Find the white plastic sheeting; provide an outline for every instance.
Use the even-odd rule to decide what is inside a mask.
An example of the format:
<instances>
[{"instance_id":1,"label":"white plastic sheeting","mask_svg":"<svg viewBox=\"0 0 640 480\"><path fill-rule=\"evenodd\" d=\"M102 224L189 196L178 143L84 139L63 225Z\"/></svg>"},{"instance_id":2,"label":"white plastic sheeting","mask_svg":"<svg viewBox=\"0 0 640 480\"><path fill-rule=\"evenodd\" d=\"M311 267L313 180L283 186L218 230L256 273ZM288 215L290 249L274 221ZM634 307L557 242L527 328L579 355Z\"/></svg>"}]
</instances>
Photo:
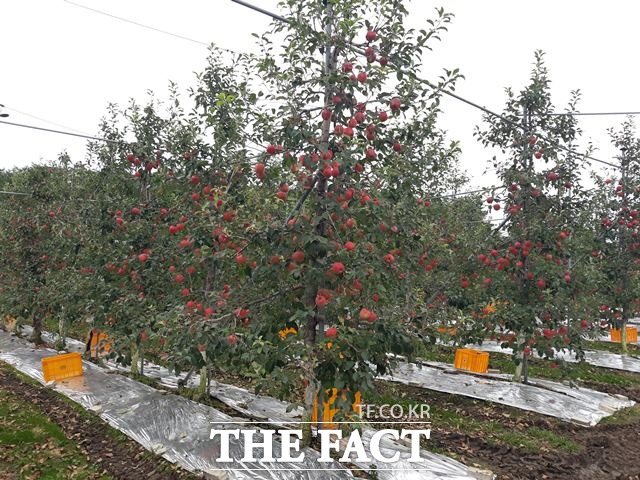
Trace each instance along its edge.
<instances>
[{"instance_id":1,"label":"white plastic sheeting","mask_svg":"<svg viewBox=\"0 0 640 480\"><path fill-rule=\"evenodd\" d=\"M365 470L370 470L374 464L378 478L382 480L482 480L494 478L491 472L474 469L445 456L421 450L422 462L408 462L409 450L406 446L384 437L380 447L384 456L389 458L396 452L400 452L400 460L391 464L374 460L365 464L353 463ZM275 422L283 426L294 426L301 419L302 409L297 409L287 412L289 404L274 398L255 394L241 388L212 381L210 394L230 407L246 416L266 423ZM147 412L147 403L130 411L126 409L105 409L104 405L92 397L80 394L74 389L70 392L65 391L68 383L81 383L81 379L71 379L58 385L57 389L84 406L97 412L113 426L123 431L147 448L162 454L171 461L175 461L195 472L209 466L198 459L189 457L187 465L183 463L174 446L168 446L160 442L154 444L153 436L141 433L138 423L134 429L129 423L135 419L135 412L142 408ZM27 347L28 353L15 353L14 348L7 348L3 343L15 346L16 339L0 332L0 359L13 364L32 377L42 381L39 359L35 358L35 367L31 361L36 351ZM232 478L324 479L352 478L351 473L344 471L329 472L290 471L256 472L248 470L244 472L234 472ZM181 444L186 444L194 438L186 435L187 430L176 428L180 423L178 416L189 415L182 407L176 410L174 406L166 403L154 405L154 411L143 417L140 422L157 422L157 412L169 408L170 415L161 419L169 424L163 427L171 441L179 440ZM145 362L144 373L166 387L177 388L178 380L185 377L184 373L177 377L164 367ZM133 382L146 392L152 391L162 399L178 398L189 403L195 403L170 395L162 395L157 391L125 377L117 375L105 376L125 386L120 390L127 391L126 386ZM217 414L214 421L233 422L232 417L209 407L196 404L201 408L212 410ZM84 351L84 344L73 339L66 339L68 351ZM96 371L105 375L98 366L85 362L85 376L92 377ZM375 430L365 429L362 435L366 448ZM106 365L109 369L127 371L127 368L108 360ZM199 375L193 375L188 382L189 387L199 384ZM231 456L239 459L242 455L242 449L236 451L232 446ZM46 341L54 341L54 335L47 332L42 334ZM318 453L312 450L313 454L307 462L315 463ZM196 420L210 428L206 417ZM315 468L306 463L299 468ZM23 340L18 349L28 345ZM122 417L131 412L134 418ZM242 465L248 468L257 468L252 465ZM208 428L203 437L208 439ZM28 326L22 332L30 333ZM44 356L50 355L53 351L48 351Z\"/></svg>"},{"instance_id":2,"label":"white plastic sheeting","mask_svg":"<svg viewBox=\"0 0 640 480\"><path fill-rule=\"evenodd\" d=\"M601 419L623 408L630 407L636 403L624 397L611 395L583 388L569 388L556 382L531 380L539 385L544 385L544 389L534 385L514 383L507 380L508 376L498 377L465 374L455 370L451 366L442 364L420 365L401 362L391 376L381 377L385 380L392 381L436 391L470 397L502 404L517 408L555 417L570 422L586 426L596 425Z\"/></svg>"},{"instance_id":3,"label":"white plastic sheeting","mask_svg":"<svg viewBox=\"0 0 640 480\"><path fill-rule=\"evenodd\" d=\"M640 373L640 358L632 355L622 355L609 352L592 350L586 350L584 362L595 366L638 373ZM514 351L510 348L502 348L499 342L489 341L479 345L469 345L466 347L484 351L500 353L511 355ZM574 363L578 362L574 355L565 350L554 351L556 359Z\"/></svg>"},{"instance_id":4,"label":"white plastic sheeting","mask_svg":"<svg viewBox=\"0 0 640 480\"><path fill-rule=\"evenodd\" d=\"M250 462L240 462L245 452L242 442L231 439L229 449L233 463L218 463L214 460L220 452L219 445L209 439L211 424L218 424L220 428L242 428L237 424L233 424L234 418L215 409L178 396L166 394L121 375L110 375L96 365L84 361L84 375L59 382L55 385L55 389L86 408L96 412L104 420L148 449L193 472L205 472L210 478L225 479L267 479L271 480L328 479L335 480L353 478L352 473L336 462L318 464L317 459L319 454L311 449L304 449L305 459L304 463ZM57 354L53 349L33 349L27 342L0 331L0 359L12 365L22 372L43 383L41 368L41 358ZM274 441L274 457L279 457L280 444ZM314 471L319 465L326 470Z\"/></svg>"}]
</instances>

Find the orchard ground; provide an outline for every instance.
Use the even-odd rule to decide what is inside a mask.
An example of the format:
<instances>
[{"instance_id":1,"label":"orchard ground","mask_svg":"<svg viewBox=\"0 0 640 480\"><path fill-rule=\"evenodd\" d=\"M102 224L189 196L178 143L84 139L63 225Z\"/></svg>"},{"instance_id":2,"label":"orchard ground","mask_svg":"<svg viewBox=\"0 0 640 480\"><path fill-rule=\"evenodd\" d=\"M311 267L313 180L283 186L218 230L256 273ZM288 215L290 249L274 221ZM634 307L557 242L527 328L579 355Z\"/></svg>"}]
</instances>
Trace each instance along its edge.
<instances>
[{"instance_id":1,"label":"orchard ground","mask_svg":"<svg viewBox=\"0 0 640 480\"><path fill-rule=\"evenodd\" d=\"M373 405L396 404L402 405L429 404L432 423L431 439L422 443L423 448L452 457L468 465L492 470L501 479L549 478L568 479L636 478L640 469L640 459L626 453L626 446L635 444L640 433L640 406L636 405L605 419L596 426L589 428L574 425L552 418L497 404L378 380L374 397L362 400ZM577 385L613 394L620 394L640 403L640 374L603 368L580 363L553 368L551 360L531 359L530 377L569 381ZM261 384L259 378L246 377L219 370L214 373L215 380L252 390ZM453 348L441 346L420 351L423 360L453 363ZM514 373L515 367L509 356L491 352L489 368L505 373ZM199 400L231 415L239 414L215 399L208 397ZM286 399L298 403L305 389L300 384ZM593 348L615 350L619 345L595 341ZM162 388L148 377L132 375L138 380L158 388ZM262 386L261 393L277 395L277 386ZM150 346L147 351L147 357L162 364L162 359L156 356ZM181 389L179 394L193 398L196 394L195 390ZM411 423L404 425L379 425L386 428L412 428ZM78 324L74 330L77 339L84 339ZM640 346L630 346L631 354L640 353ZM9 369L3 368L3 375L9 375ZM40 390L38 386L32 385L31 389ZM367 476L359 471L358 476Z\"/></svg>"}]
</instances>

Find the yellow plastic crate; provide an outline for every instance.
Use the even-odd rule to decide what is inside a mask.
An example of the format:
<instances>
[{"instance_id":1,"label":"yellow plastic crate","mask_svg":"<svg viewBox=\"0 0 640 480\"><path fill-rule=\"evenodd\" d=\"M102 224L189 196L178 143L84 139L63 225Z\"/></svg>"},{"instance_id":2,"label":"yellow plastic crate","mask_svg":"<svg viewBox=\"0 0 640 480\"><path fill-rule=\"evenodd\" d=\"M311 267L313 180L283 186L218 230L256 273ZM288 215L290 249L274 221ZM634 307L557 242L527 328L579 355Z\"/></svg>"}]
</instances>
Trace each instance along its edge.
<instances>
[{"instance_id":1,"label":"yellow plastic crate","mask_svg":"<svg viewBox=\"0 0 640 480\"><path fill-rule=\"evenodd\" d=\"M337 398L337 388L331 388L331 394L328 399L323 402L322 417L322 424L320 424L319 428L326 429L338 429L337 423L323 423L326 422L331 422L340 409L332 407ZM318 395L314 400L311 418L311 426L318 426ZM355 400L352 406L354 412L360 415L361 394L358 390L355 394Z\"/></svg>"},{"instance_id":2,"label":"yellow plastic crate","mask_svg":"<svg viewBox=\"0 0 640 480\"><path fill-rule=\"evenodd\" d=\"M88 333L86 342L89 346L90 352L90 356L93 358L106 355L111 351L111 344L108 335L96 328L92 328Z\"/></svg>"},{"instance_id":3,"label":"yellow plastic crate","mask_svg":"<svg viewBox=\"0 0 640 480\"><path fill-rule=\"evenodd\" d=\"M45 382L54 381L58 381L64 379L83 375L81 354L73 351L72 353L64 354L51 357L42 358L42 369Z\"/></svg>"},{"instance_id":4,"label":"yellow plastic crate","mask_svg":"<svg viewBox=\"0 0 640 480\"><path fill-rule=\"evenodd\" d=\"M626 330L626 339L628 343L638 343L638 330L634 327L627 326L625 330ZM610 332L612 342L621 342L621 333L622 333L621 329L611 329Z\"/></svg>"},{"instance_id":5,"label":"yellow plastic crate","mask_svg":"<svg viewBox=\"0 0 640 480\"><path fill-rule=\"evenodd\" d=\"M443 334L447 334L453 336L457 335L457 327L448 327L440 326L442 327L437 327L437 332Z\"/></svg>"},{"instance_id":6,"label":"yellow plastic crate","mask_svg":"<svg viewBox=\"0 0 640 480\"><path fill-rule=\"evenodd\" d=\"M488 370L489 356L489 352L483 352L472 349L457 349L455 355L454 368L479 373L486 373Z\"/></svg>"}]
</instances>

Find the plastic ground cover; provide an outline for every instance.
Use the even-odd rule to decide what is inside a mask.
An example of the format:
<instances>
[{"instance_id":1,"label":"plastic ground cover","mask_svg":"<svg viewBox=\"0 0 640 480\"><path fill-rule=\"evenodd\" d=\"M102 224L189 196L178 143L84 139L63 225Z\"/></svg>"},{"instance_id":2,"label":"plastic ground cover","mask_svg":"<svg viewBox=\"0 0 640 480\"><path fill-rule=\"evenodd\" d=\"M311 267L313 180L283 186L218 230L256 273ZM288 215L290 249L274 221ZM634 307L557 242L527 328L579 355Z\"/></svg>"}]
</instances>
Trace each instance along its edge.
<instances>
[{"instance_id":1,"label":"plastic ground cover","mask_svg":"<svg viewBox=\"0 0 640 480\"><path fill-rule=\"evenodd\" d=\"M233 463L217 463L214 459L219 455L219 446L208 438L213 424L218 424L220 428L248 428L232 422L239 420L215 409L175 395L166 394L124 376L109 374L94 364L84 362L84 375L56 383L55 389L87 409L93 411L113 427L121 431L148 449L193 472L204 472L209 478L222 479L267 479L271 480L326 479L335 480L353 478L353 474L336 462L319 464L317 460L319 453L311 449L304 449L305 459L304 463L250 462L241 462L244 452L242 443L231 439L229 450ZM35 349L27 342L0 330L0 360L7 362L22 372L44 384L40 364L42 358L57 354L53 349ZM279 457L280 444L274 441L274 457ZM316 471L318 465L327 470Z\"/></svg>"},{"instance_id":2,"label":"plastic ground cover","mask_svg":"<svg viewBox=\"0 0 640 480\"><path fill-rule=\"evenodd\" d=\"M560 383L543 380L532 379L532 384L521 384L508 381L509 376L473 375L462 373L454 369L450 365L433 363L420 365L401 362L391 376L381 377L386 380L442 392L461 395L502 404L551 416L570 422L585 426L594 426L603 418L612 414L616 411L634 405L633 401L621 396L616 396L584 388L576 388L568 387Z\"/></svg>"},{"instance_id":3,"label":"plastic ground cover","mask_svg":"<svg viewBox=\"0 0 640 480\"><path fill-rule=\"evenodd\" d=\"M422 463L411 463L406 460L410 454L409 449L404 445L384 437L380 447L384 456L389 457L396 452L400 452L400 460L391 464L374 461L363 463L353 462L365 471L371 469L372 463L376 468L376 473L381 480L457 480L490 479L494 476L489 472L473 469L445 456L421 450ZM255 394L241 388L212 381L210 395L251 419L273 422L283 426L293 427L301 420L302 409L297 409L287 412L289 404L274 398ZM122 421L118 415L105 411L102 405L86 399L78 402L96 411L106 420L151 450L156 451L172 461L177 461L166 456L168 448L161 443L154 444L145 437L140 441L138 437L129 434L131 427ZM28 348L32 354L23 359L23 354L4 353L2 332L0 330L0 360L4 360L17 366L31 376L42 381L42 377L37 367L31 368L27 359L32 357L35 350ZM177 388L179 379L184 378L185 374L176 376L164 367L145 362L144 369L145 375L170 388ZM273 472L274 477L254 475L253 471L248 471L252 476L238 476L237 472L231 478L294 478L298 479L313 478L353 478L348 471L346 476L336 476L338 472L319 471L315 477L312 472L294 471L295 476L286 476L291 472L277 471ZM67 350L76 351L83 351L85 346L82 342L72 339L67 339ZM190 440L182 434L175 432L174 419L166 429L173 432L170 437L181 439L185 444ZM375 430L365 429L362 435L366 447ZM109 360L105 366L112 370L129 370ZM199 383L199 375L193 375L186 384L193 387ZM215 410L221 416L219 421L229 422L235 420L223 413ZM55 335L44 331L43 336L46 341L53 342ZM127 378L116 375L107 376L137 383ZM95 365L84 362L92 370L102 370ZM24 326L23 333L30 333L30 328ZM174 408L168 405L159 405L159 408ZM319 455L315 451L313 459L316 467L315 458ZM153 420L154 416L150 415L145 421ZM157 391L143 385L143 389ZM172 394L163 398L175 398ZM56 388L65 387L64 382ZM189 463L194 463L194 459L189 459Z\"/></svg>"},{"instance_id":4,"label":"plastic ground cover","mask_svg":"<svg viewBox=\"0 0 640 480\"><path fill-rule=\"evenodd\" d=\"M630 355L621 355L610 352L591 350L586 350L584 362L595 366L638 373L640 373L640 358ZM471 348L489 352L501 353L511 355L514 351L510 348L505 348L501 347L500 343L493 341L487 341L480 345L468 345L467 348ZM574 355L565 350L557 351L556 349L555 354L556 359L574 363L578 362Z\"/></svg>"},{"instance_id":5,"label":"plastic ground cover","mask_svg":"<svg viewBox=\"0 0 640 480\"><path fill-rule=\"evenodd\" d=\"M555 417L565 421L585 426L595 426L601 419L636 403L625 397L600 392L584 388L570 387L558 382L532 378L529 385L510 382L510 376L502 374L473 375L461 373L450 365L434 362L424 362L420 365L400 362L393 374L382 379L446 393L463 395ZM301 410L286 412L287 404L271 397L260 396L234 386L213 382L210 395L237 411L254 419L263 419L289 425L300 419ZM179 379L166 368L145 362L145 375L156 379L163 385L175 388ZM482 345L474 345L469 347L493 352L510 353L510 349L502 349L497 342L487 342ZM84 343L68 339L68 347L75 350L84 349ZM638 359L612 354L619 362L626 361L632 366ZM189 381L190 386L198 385L199 377L195 374ZM107 362L107 366L114 369L127 369L113 362ZM47 332L44 337L50 342L55 336ZM29 327L24 327L25 334L29 332ZM598 351L593 354L608 354Z\"/></svg>"}]
</instances>

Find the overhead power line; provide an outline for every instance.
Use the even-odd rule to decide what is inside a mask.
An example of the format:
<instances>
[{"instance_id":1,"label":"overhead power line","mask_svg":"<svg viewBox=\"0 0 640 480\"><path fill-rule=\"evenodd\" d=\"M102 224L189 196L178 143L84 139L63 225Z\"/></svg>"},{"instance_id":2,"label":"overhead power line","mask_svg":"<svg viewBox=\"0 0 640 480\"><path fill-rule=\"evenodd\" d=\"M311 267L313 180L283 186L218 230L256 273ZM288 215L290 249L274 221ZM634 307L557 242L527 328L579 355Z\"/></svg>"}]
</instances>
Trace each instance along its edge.
<instances>
[{"instance_id":1,"label":"overhead power line","mask_svg":"<svg viewBox=\"0 0 640 480\"><path fill-rule=\"evenodd\" d=\"M629 111L631 112L576 112L554 113L550 113L540 114L532 113L527 115L534 116L540 116L544 115L557 116L601 116L636 115L640 115L640 112ZM523 116L521 113L517 116Z\"/></svg>"},{"instance_id":2,"label":"overhead power line","mask_svg":"<svg viewBox=\"0 0 640 480\"><path fill-rule=\"evenodd\" d=\"M63 0L67 3L74 6L85 9L92 12L106 16L116 20L131 24L139 27L147 29L176 38L207 47L208 47L214 43L209 41L209 43L198 40L179 34L168 31L160 28L145 24L129 19L122 17L84 5L76 3L70 0ZM217 48L237 55L241 53L230 49L216 46Z\"/></svg>"},{"instance_id":3,"label":"overhead power line","mask_svg":"<svg viewBox=\"0 0 640 480\"><path fill-rule=\"evenodd\" d=\"M394 65L390 62L389 64L397 70L412 77L416 80L426 85L434 90L439 91L446 95L482 111L490 116L495 117L516 128L526 131L523 125L513 121L508 118L474 102L458 95L448 90L441 89L430 81L426 79L419 78L414 72L408 71ZM547 141L553 146L569 153L606 165L616 168L620 168L619 165L609 162L584 154L579 153L546 137ZM276 20L291 24L291 21L277 14L273 13L244 1L245 0L230 0L233 2L251 9L268 16ZM361 54L365 54L359 47L350 46L350 49ZM545 139L543 135L537 134L540 138Z\"/></svg>"},{"instance_id":4,"label":"overhead power line","mask_svg":"<svg viewBox=\"0 0 640 480\"><path fill-rule=\"evenodd\" d=\"M13 122L8 121L4 120L0 120L0 123L18 127L31 129L43 131L53 133L83 138L93 140L116 144L120 144L121 142L93 136L65 131L53 129L31 125Z\"/></svg>"},{"instance_id":5,"label":"overhead power line","mask_svg":"<svg viewBox=\"0 0 640 480\"><path fill-rule=\"evenodd\" d=\"M91 135L87 133L87 132L75 129L76 128L69 127L65 125L57 123L35 115L26 112L10 107L5 107L6 109L31 118L53 125L75 132L86 135Z\"/></svg>"}]
</instances>

